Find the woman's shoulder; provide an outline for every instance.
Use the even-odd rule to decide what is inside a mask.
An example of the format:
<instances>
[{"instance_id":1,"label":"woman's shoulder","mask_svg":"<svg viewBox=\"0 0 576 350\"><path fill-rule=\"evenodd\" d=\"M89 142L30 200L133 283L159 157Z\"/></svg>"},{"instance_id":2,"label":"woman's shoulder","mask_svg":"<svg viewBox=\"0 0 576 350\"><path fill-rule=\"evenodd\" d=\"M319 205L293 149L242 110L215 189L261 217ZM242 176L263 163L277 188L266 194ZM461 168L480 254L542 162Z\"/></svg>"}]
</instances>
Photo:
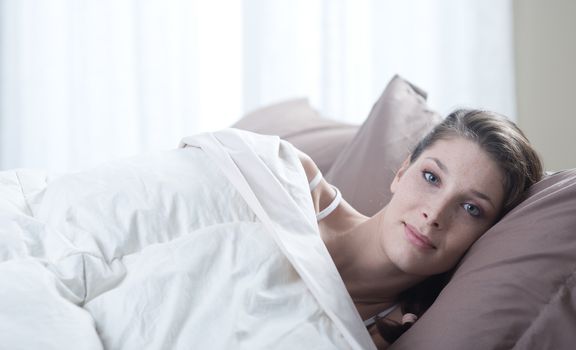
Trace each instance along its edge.
<instances>
[{"instance_id":1,"label":"woman's shoulder","mask_svg":"<svg viewBox=\"0 0 576 350\"><path fill-rule=\"evenodd\" d=\"M318 167L310 156L299 150L297 150L298 156L310 185L311 195L316 213L318 213L324 208L329 206L334 197L334 191L332 187L323 177Z\"/></svg>"},{"instance_id":2,"label":"woman's shoulder","mask_svg":"<svg viewBox=\"0 0 576 350\"><path fill-rule=\"evenodd\" d=\"M297 150L298 155L310 184L313 204L317 214L323 214L318 217L320 230L323 237L334 236L346 231L358 223L359 220L367 218L353 208L341 195L338 189L326 181L312 158L303 152ZM328 213L325 209L329 209Z\"/></svg>"}]
</instances>

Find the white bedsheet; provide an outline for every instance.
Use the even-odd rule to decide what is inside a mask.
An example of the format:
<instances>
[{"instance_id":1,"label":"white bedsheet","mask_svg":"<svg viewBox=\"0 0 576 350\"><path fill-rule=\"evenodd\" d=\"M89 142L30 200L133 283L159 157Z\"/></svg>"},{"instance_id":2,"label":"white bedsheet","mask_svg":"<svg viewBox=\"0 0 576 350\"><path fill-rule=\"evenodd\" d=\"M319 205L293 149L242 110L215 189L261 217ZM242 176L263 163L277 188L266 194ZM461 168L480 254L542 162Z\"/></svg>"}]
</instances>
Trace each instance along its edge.
<instances>
[{"instance_id":1,"label":"white bedsheet","mask_svg":"<svg viewBox=\"0 0 576 350\"><path fill-rule=\"evenodd\" d=\"M230 129L184 139L180 149L113 162L88 171L61 176L49 182L43 174L18 170L0 173L0 279L0 348L21 349L374 349L373 345L319 236L306 179L292 146L278 139Z\"/></svg>"}]
</instances>

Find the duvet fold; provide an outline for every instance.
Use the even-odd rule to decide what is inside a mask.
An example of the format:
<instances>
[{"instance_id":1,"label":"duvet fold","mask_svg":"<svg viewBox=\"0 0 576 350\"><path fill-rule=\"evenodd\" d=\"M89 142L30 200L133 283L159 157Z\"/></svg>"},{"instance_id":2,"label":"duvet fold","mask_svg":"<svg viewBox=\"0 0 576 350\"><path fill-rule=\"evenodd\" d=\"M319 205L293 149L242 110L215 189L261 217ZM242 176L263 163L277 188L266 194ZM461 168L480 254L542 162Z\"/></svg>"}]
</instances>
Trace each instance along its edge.
<instances>
[{"instance_id":1,"label":"duvet fold","mask_svg":"<svg viewBox=\"0 0 576 350\"><path fill-rule=\"evenodd\" d=\"M292 146L276 137L230 129L186 138L178 149L111 162L90 170L60 176L50 181L23 206L21 197L12 199L27 211L11 213L0 221L0 278L3 282L0 297L0 343L11 349L231 349L374 349L373 345L319 235L306 177ZM17 182L5 182L3 192L16 195ZM1 176L10 177L15 173L5 172Z\"/></svg>"}]
</instances>

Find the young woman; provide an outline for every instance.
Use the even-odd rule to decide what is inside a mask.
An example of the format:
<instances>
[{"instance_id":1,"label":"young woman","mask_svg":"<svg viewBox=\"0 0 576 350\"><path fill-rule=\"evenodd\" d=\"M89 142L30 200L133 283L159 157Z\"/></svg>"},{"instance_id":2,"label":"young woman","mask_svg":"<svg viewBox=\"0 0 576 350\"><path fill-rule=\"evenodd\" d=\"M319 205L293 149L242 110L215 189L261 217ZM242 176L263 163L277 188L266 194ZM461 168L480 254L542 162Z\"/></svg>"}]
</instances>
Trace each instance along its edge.
<instances>
[{"instance_id":1,"label":"young woman","mask_svg":"<svg viewBox=\"0 0 576 350\"><path fill-rule=\"evenodd\" d=\"M521 201L524 191L542 178L542 167L540 159L526 138L514 123L494 113L475 110L458 110L451 114L422 140L398 171L390 187L393 195L389 203L371 218L362 215L341 198L339 191L322 179L318 169L310 158L302 153L301 160L311 184L314 205L318 213L320 233L357 309L379 348L385 347L408 329L433 301L442 286L447 272L453 268L470 246L508 211Z\"/></svg>"}]
</instances>

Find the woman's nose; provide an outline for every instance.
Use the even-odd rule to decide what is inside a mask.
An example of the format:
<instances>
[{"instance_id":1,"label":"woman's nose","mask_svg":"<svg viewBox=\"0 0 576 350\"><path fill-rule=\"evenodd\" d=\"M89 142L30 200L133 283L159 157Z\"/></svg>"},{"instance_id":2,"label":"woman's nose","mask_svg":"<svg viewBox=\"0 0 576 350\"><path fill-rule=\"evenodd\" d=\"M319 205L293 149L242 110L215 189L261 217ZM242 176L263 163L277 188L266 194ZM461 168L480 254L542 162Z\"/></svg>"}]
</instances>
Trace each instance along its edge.
<instances>
[{"instance_id":1,"label":"woman's nose","mask_svg":"<svg viewBox=\"0 0 576 350\"><path fill-rule=\"evenodd\" d=\"M447 219L448 200L438 199L434 201L422 211L422 214L427 224L437 229L441 229L445 228Z\"/></svg>"},{"instance_id":2,"label":"woman's nose","mask_svg":"<svg viewBox=\"0 0 576 350\"><path fill-rule=\"evenodd\" d=\"M438 219L434 216L432 216L429 214L427 213L430 211L424 211L422 214L426 220L427 223L437 229L441 228L440 227L440 224Z\"/></svg>"}]
</instances>

